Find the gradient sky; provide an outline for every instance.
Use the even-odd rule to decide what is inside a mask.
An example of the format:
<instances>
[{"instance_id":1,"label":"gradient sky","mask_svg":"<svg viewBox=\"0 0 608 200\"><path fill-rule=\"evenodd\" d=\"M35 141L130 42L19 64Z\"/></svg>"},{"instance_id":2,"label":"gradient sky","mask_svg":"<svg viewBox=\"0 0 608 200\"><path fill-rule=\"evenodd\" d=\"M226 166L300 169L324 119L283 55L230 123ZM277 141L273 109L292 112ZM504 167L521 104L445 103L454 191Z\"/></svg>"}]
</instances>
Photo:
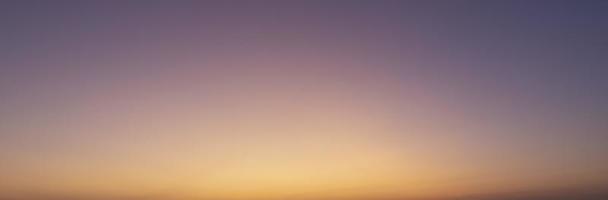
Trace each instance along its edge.
<instances>
[{"instance_id":1,"label":"gradient sky","mask_svg":"<svg viewBox=\"0 0 608 200\"><path fill-rule=\"evenodd\" d=\"M559 194L564 191L594 191L608 187L608 1L572 1L233 1L197 2L179 1L145 2L101 1L8 1L0 3L0 198L50 199L54 198L237 199L436 198L450 198L481 195Z\"/></svg>"}]
</instances>

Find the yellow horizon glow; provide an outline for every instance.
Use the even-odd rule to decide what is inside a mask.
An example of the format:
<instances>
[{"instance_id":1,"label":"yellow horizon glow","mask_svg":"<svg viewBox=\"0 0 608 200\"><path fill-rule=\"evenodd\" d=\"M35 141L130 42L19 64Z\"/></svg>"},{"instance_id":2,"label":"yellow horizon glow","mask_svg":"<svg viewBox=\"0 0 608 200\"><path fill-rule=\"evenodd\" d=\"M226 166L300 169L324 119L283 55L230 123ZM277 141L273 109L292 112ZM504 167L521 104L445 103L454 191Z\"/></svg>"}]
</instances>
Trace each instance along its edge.
<instances>
[{"instance_id":1,"label":"yellow horizon glow","mask_svg":"<svg viewBox=\"0 0 608 200\"><path fill-rule=\"evenodd\" d=\"M11 133L14 141L27 141L0 153L7 164L0 167L0 187L2 194L34 192L75 196L146 196L191 199L201 198L234 200L303 199L359 199L385 197L437 198L470 194L556 187L571 183L594 183L608 178L601 174L603 165L593 168L587 163L561 160L559 146L549 146L552 152L541 151L534 145L518 146L522 136L514 133L551 132L508 122L519 115L489 119L478 116L478 108L435 89L442 83L435 80L406 80L391 65L416 66L402 61L378 61L378 55L364 56L346 49L332 49L323 44L290 44L282 48L281 41L272 40L261 47L207 58L156 58L144 62L115 60L110 67L130 67L133 63L152 68L150 72L125 72L74 92L67 101L7 118L17 122L1 129ZM175 61L179 60L177 69L162 68ZM500 146L503 138L513 146ZM462 89L463 97L469 90Z\"/></svg>"}]
</instances>

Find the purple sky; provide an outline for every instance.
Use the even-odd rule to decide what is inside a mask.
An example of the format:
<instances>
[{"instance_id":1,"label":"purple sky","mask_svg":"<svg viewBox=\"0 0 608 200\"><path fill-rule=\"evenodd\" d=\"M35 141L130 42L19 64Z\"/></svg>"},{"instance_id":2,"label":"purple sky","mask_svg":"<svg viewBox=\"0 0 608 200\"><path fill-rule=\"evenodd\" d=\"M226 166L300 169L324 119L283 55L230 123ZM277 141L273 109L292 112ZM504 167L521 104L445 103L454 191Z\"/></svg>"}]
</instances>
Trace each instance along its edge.
<instances>
[{"instance_id":1,"label":"purple sky","mask_svg":"<svg viewBox=\"0 0 608 200\"><path fill-rule=\"evenodd\" d=\"M98 1L16 1L0 3L0 196L28 198L130 196L159 196L170 198L270 199L297 196L304 198L450 197L487 194L522 195L530 193L568 197L563 191L574 193L575 199L595 197L594 191L608 184L608 77L608 3L603 1L303 1L282 2L276 1L166 1L144 2Z\"/></svg>"}]
</instances>

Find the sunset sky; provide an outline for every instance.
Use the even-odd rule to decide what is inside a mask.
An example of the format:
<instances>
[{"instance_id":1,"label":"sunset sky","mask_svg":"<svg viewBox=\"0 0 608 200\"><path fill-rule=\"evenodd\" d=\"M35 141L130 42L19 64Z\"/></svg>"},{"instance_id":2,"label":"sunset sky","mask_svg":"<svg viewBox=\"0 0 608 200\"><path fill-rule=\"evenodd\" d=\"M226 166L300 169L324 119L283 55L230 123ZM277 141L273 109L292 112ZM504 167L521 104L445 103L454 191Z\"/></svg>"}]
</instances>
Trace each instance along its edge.
<instances>
[{"instance_id":1,"label":"sunset sky","mask_svg":"<svg viewBox=\"0 0 608 200\"><path fill-rule=\"evenodd\" d=\"M5 1L0 4L0 198L29 200L70 199L238 200L445 199L515 198L537 200L533 196L580 199L598 197L608 186L608 1L310 1Z\"/></svg>"}]
</instances>

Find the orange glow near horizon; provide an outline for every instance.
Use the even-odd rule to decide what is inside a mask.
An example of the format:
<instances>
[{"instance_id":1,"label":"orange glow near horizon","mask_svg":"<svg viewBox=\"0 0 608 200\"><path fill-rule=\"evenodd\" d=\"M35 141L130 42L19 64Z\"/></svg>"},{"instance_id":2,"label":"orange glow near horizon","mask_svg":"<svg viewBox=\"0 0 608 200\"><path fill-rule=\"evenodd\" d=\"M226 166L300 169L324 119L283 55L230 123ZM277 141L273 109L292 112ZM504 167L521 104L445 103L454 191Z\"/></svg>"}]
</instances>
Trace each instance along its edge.
<instances>
[{"instance_id":1,"label":"orange glow near horizon","mask_svg":"<svg viewBox=\"0 0 608 200\"><path fill-rule=\"evenodd\" d=\"M452 200L456 197L501 193L515 194L608 186L608 152L606 92L605 56L599 54L598 41L605 41L604 30L583 35L581 26L608 20L580 20L591 11L569 13L570 6L554 10L543 4L526 6L466 2L312 2L243 2L239 3L168 1L144 3L116 2L81 3L75 2L4 3L0 8L0 25L11 35L0 39L0 197L20 197L24 200L76 199L215 200L406 200L431 199Z\"/></svg>"}]
</instances>

